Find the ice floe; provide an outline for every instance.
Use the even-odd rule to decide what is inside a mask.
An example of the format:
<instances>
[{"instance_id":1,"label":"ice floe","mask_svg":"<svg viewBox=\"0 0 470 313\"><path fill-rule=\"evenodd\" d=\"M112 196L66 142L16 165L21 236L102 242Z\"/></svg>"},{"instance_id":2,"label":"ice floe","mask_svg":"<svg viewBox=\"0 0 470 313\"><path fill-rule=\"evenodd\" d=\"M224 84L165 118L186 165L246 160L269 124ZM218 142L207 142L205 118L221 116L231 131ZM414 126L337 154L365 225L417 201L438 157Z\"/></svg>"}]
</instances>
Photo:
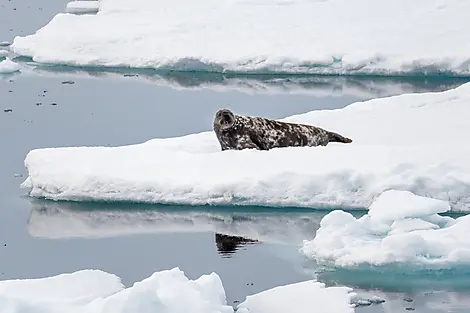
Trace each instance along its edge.
<instances>
[{"instance_id":1,"label":"ice floe","mask_svg":"<svg viewBox=\"0 0 470 313\"><path fill-rule=\"evenodd\" d=\"M189 280L180 269L175 269L158 272L128 288L124 288L118 277L98 270L92 271L87 270L41 279L9 280L0 282L0 304L2 310L10 313L35 312L57 313L61 312L78 313L99 313L112 312L116 313L135 312L145 313L150 312L172 313L183 312L190 308L192 312L199 313L233 313L233 308L226 305L225 292L221 280L217 274L204 275L196 280Z\"/></svg>"},{"instance_id":2,"label":"ice floe","mask_svg":"<svg viewBox=\"0 0 470 313\"><path fill-rule=\"evenodd\" d=\"M33 204L33 209L28 220L28 230L30 234L37 237L54 239L73 238L99 238L140 234L176 232L212 232L235 236L245 237L263 242L271 243L297 245L302 243L304 239L313 239L321 218L324 214L293 212L241 212L221 210L207 212L200 210L180 210L170 207L166 209L120 210L109 208L94 208L92 204L82 207L78 204L70 203L59 203L51 201L44 203Z\"/></svg>"},{"instance_id":3,"label":"ice floe","mask_svg":"<svg viewBox=\"0 0 470 313\"><path fill-rule=\"evenodd\" d=\"M380 195L370 207L368 213L362 217L357 219L350 214L340 210L336 210L330 213L322 219L320 227L314 239L310 241L305 241L301 250L307 257L315 259L319 263L348 268L360 265L372 265L376 266L391 265L405 265L405 267L413 267L433 269L443 269L470 264L470 239L466 234L470 226L470 216L466 215L455 219L438 215L449 210L449 205L444 201L418 196L406 191L389 190Z\"/></svg>"},{"instance_id":4,"label":"ice floe","mask_svg":"<svg viewBox=\"0 0 470 313\"><path fill-rule=\"evenodd\" d=\"M241 151L222 151L212 131L175 138L155 139L139 144L117 147L76 147L37 149L29 152L24 160L29 174L22 187L31 188L30 195L56 200L93 201L126 201L150 203L176 203L188 205L212 204L278 206L367 208L378 195L389 189L407 190L419 195L448 201L452 210L465 211L470 210L470 165L465 156L470 154L470 144L468 140L470 107L470 84L464 84L458 88L440 93L410 94L355 103L342 109L315 111L283 119L292 122L308 123L341 133L353 139L353 144L331 144L325 147L275 149L268 151L245 150Z\"/></svg>"},{"instance_id":5,"label":"ice floe","mask_svg":"<svg viewBox=\"0 0 470 313\"><path fill-rule=\"evenodd\" d=\"M34 34L15 37L12 48L15 53L30 57L39 62L84 66L126 67L227 72L239 72L341 74L371 74L380 75L435 74L470 75L470 42L461 39L467 37L470 21L466 16L470 9L470 2L457 0L410 1L402 0L381 2L368 0L311 1L307 0L274 1L258 0L228 0L221 3L217 0L186 1L182 0L157 2L152 0L101 0L98 15L57 14L49 23Z\"/></svg>"},{"instance_id":6,"label":"ice floe","mask_svg":"<svg viewBox=\"0 0 470 313\"><path fill-rule=\"evenodd\" d=\"M118 277L98 270L86 270L40 279L6 280L0 282L0 304L2 312L17 313L29 312L34 313L103 313L107 312L120 313L136 312L143 313L157 312L162 313L177 313L190 311L196 313L234 313L234 308L227 305L225 292L222 282L216 273L202 276L195 280L188 279L179 267L154 273L149 277L127 288L122 285ZM287 312L280 309L291 309L294 304L297 313L311 312L312 306L323 305L323 313L353 313L355 307L365 301L376 302L372 300L362 299L349 287L328 287L312 280L300 283L278 287L250 296L238 306L238 313L268 313Z\"/></svg>"},{"instance_id":7,"label":"ice floe","mask_svg":"<svg viewBox=\"0 0 470 313\"><path fill-rule=\"evenodd\" d=\"M254 295L248 296L246 300L238 305L237 313L282 313L289 312L304 313L311 312L313 307L321 308L321 313L335 313L339 312L350 313L355 313L353 301L357 295L353 293L351 288L345 287L332 287L326 288L323 283L312 281L303 282L274 288Z\"/></svg>"},{"instance_id":8,"label":"ice floe","mask_svg":"<svg viewBox=\"0 0 470 313\"><path fill-rule=\"evenodd\" d=\"M20 69L20 65L14 62L10 59L7 57L6 59L0 62L0 74L10 74L16 72L18 72Z\"/></svg>"}]
</instances>

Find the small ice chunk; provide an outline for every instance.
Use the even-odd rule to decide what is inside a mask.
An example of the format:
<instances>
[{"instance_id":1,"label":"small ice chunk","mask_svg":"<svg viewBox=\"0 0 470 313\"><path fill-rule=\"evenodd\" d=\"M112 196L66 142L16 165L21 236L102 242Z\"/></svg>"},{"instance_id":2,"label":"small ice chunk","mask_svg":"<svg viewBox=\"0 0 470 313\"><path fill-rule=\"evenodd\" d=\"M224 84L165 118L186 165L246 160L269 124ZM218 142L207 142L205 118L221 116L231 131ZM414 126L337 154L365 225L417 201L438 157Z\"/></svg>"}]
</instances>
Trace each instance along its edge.
<instances>
[{"instance_id":1,"label":"small ice chunk","mask_svg":"<svg viewBox=\"0 0 470 313\"><path fill-rule=\"evenodd\" d=\"M16 72L20 70L20 65L12 61L8 58L6 58L6 59L0 62L0 74L8 74Z\"/></svg>"},{"instance_id":2,"label":"small ice chunk","mask_svg":"<svg viewBox=\"0 0 470 313\"><path fill-rule=\"evenodd\" d=\"M308 313L312 312L312 308L321 308L321 313L354 313L354 305L352 302L356 295L351 288L345 287L330 287L326 288L324 283L313 281L302 282L273 288L254 295L248 296L245 301L238 305L237 313L284 313L288 312L303 313Z\"/></svg>"},{"instance_id":3,"label":"small ice chunk","mask_svg":"<svg viewBox=\"0 0 470 313\"><path fill-rule=\"evenodd\" d=\"M450 217L441 217L436 214L450 209L443 201L414 195L408 192L391 190L380 195L370 207L369 213L357 219L350 214L340 210L333 211L324 217L314 239L310 241L305 241L301 250L306 256L315 259L318 263L332 264L338 267L347 267L364 264L374 265L403 264L410 266L421 265L431 268L444 268L454 265L470 265L470 237L466 235L470 227L470 215L465 216L454 219Z\"/></svg>"},{"instance_id":4,"label":"small ice chunk","mask_svg":"<svg viewBox=\"0 0 470 313\"><path fill-rule=\"evenodd\" d=\"M10 46L10 43L6 41L0 41L0 47L6 47Z\"/></svg>"},{"instance_id":5,"label":"small ice chunk","mask_svg":"<svg viewBox=\"0 0 470 313\"><path fill-rule=\"evenodd\" d=\"M8 55L10 53L6 50L4 50L0 49L0 57L4 57Z\"/></svg>"}]
</instances>

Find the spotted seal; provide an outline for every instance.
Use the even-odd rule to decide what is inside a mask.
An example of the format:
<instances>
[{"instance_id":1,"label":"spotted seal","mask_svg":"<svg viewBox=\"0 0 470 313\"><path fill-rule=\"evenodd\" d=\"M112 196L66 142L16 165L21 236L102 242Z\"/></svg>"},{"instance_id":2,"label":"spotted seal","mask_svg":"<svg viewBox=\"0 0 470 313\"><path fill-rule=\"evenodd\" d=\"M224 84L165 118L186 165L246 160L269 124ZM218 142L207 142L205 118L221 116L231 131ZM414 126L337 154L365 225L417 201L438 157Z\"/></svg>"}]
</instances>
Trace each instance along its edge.
<instances>
[{"instance_id":1,"label":"spotted seal","mask_svg":"<svg viewBox=\"0 0 470 313\"><path fill-rule=\"evenodd\" d=\"M221 146L221 150L239 150L248 149L269 150L274 148L291 147L299 147L306 146L310 147L319 146L325 146L330 142L351 143L352 140L330 131L325 130L321 128L309 125L289 123L258 117L242 116L236 115L227 109L221 109L216 112L213 123L213 129Z\"/></svg>"}]
</instances>

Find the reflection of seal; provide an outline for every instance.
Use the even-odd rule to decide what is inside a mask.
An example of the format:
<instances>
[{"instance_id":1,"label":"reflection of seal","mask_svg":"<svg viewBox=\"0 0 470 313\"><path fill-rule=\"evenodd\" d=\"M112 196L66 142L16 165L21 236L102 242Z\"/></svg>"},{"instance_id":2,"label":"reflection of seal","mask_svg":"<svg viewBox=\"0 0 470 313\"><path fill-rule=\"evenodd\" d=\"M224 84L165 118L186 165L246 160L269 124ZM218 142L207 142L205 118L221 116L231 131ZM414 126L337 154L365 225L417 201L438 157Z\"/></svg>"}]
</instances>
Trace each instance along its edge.
<instances>
[{"instance_id":1,"label":"reflection of seal","mask_svg":"<svg viewBox=\"0 0 470 313\"><path fill-rule=\"evenodd\" d=\"M216 232L215 238L217 249L220 254L225 257L230 257L230 255L235 253L241 246L248 244L253 244L259 241L255 240L238 236L233 236L217 233Z\"/></svg>"},{"instance_id":2,"label":"reflection of seal","mask_svg":"<svg viewBox=\"0 0 470 313\"><path fill-rule=\"evenodd\" d=\"M268 150L274 148L288 147L315 146L325 146L330 142L349 143L353 141L336 133L325 130L321 128L309 125L282 122L258 117L241 116L233 114L230 110L224 109L217 111L214 119L213 128L223 151L229 149L238 150L254 148L261 150Z\"/></svg>"}]
</instances>

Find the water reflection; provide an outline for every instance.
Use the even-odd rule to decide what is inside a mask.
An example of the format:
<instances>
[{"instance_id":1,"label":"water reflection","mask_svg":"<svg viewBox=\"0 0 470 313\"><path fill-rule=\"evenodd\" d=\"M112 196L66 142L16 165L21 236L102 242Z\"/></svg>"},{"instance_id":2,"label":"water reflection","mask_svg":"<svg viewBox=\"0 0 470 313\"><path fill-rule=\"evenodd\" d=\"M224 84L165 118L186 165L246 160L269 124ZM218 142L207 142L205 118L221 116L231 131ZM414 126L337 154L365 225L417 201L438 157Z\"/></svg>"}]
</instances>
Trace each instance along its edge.
<instances>
[{"instance_id":1,"label":"water reflection","mask_svg":"<svg viewBox=\"0 0 470 313\"><path fill-rule=\"evenodd\" d=\"M294 245L300 245L304 239L313 239L319 226L319 222L326 212L314 212L306 210L295 210L291 211L276 209L251 208L247 207L234 209L226 207L193 207L141 205L59 202L35 199L31 199L32 208L28 221L28 232L35 237L54 239L87 238L101 238L123 236L135 234L191 232L216 232L215 240L219 251L228 253L235 252L240 245L249 243L260 242Z\"/></svg>"},{"instance_id":2,"label":"water reflection","mask_svg":"<svg viewBox=\"0 0 470 313\"><path fill-rule=\"evenodd\" d=\"M464 83L469 82L470 78L422 77L341 76L289 75L244 74L226 73L194 72L186 72L164 71L148 69L96 68L81 68L65 66L52 66L40 65L23 57L16 57L16 61L24 62L30 65L30 73L43 76L52 76L63 75L70 78L79 77L99 78L110 77L125 79L134 79L139 81L179 89L206 89L221 91L237 90L251 94L256 93L281 94L285 93L304 94L321 96L344 95L355 96L363 98L371 98L395 95L404 93L437 92L455 88Z\"/></svg>"},{"instance_id":3,"label":"water reflection","mask_svg":"<svg viewBox=\"0 0 470 313\"><path fill-rule=\"evenodd\" d=\"M227 258L231 257L239 250L244 246L249 244L253 244L259 241L239 236L233 236L217 233L215 235L215 240L218 253L223 257Z\"/></svg>"}]
</instances>

